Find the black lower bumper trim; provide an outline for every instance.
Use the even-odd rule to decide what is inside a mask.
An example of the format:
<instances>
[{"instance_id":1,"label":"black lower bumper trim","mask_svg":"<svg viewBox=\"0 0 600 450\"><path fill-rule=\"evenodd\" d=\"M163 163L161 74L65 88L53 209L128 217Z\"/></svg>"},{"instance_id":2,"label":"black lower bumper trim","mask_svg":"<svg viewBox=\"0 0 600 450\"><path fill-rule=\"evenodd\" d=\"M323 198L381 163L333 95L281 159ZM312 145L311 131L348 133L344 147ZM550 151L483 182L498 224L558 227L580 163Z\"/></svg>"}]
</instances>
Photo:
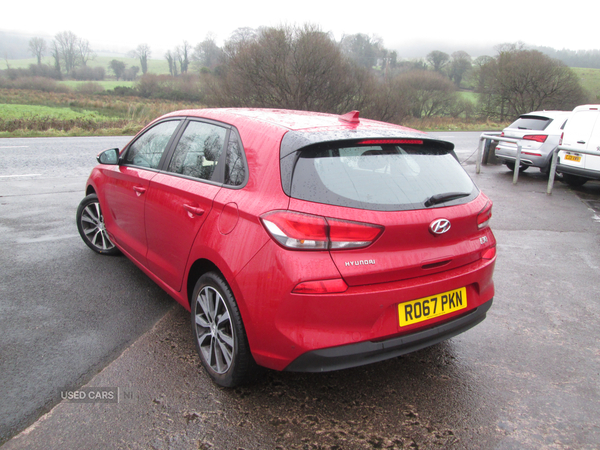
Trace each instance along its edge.
<instances>
[{"instance_id":1,"label":"black lower bumper trim","mask_svg":"<svg viewBox=\"0 0 600 450\"><path fill-rule=\"evenodd\" d=\"M594 180L600 180L600 172L596 170L579 168L570 166L562 165L558 165L556 171L559 173L561 173L578 176Z\"/></svg>"},{"instance_id":2,"label":"black lower bumper trim","mask_svg":"<svg viewBox=\"0 0 600 450\"><path fill-rule=\"evenodd\" d=\"M287 366L285 371L298 372L325 372L360 366L393 358L405 354L410 353L441 342L459 334L473 327L483 321L494 300L492 299L467 314L456 319L438 326L421 331L383 341L375 342L370 341L311 351L300 356Z\"/></svg>"}]
</instances>

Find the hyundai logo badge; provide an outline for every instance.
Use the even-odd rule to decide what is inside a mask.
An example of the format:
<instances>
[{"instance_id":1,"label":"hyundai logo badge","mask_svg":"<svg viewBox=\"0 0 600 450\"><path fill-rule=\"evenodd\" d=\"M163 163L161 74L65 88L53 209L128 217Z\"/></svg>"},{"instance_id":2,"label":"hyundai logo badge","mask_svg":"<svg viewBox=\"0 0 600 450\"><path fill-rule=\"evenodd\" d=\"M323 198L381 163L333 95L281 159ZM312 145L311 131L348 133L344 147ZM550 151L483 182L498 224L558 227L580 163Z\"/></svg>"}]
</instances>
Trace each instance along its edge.
<instances>
[{"instance_id":1,"label":"hyundai logo badge","mask_svg":"<svg viewBox=\"0 0 600 450\"><path fill-rule=\"evenodd\" d=\"M445 219L437 219L430 224L429 228L431 232L435 235L440 235L446 233L451 228L451 224L449 220Z\"/></svg>"}]
</instances>

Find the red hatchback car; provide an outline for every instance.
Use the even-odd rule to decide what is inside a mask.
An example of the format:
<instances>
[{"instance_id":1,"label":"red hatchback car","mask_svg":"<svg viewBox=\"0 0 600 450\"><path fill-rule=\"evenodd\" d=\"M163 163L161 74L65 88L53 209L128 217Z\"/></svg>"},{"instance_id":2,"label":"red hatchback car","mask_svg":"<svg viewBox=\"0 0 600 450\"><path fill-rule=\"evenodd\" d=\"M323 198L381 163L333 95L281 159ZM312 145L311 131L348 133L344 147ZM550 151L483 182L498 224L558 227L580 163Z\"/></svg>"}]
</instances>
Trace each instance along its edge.
<instances>
[{"instance_id":1,"label":"red hatchback car","mask_svg":"<svg viewBox=\"0 0 600 450\"><path fill-rule=\"evenodd\" d=\"M192 328L202 364L216 383L233 387L249 377L256 364L278 370L317 372L341 369L388 359L443 341L481 322L492 303L494 288L492 279L497 247L490 225L492 203L474 184L455 157L452 144L405 127L359 118L357 111L342 116L300 111L252 109L205 109L173 112L157 119L140 132L122 151L111 149L101 153L87 183L86 194L77 211L77 226L85 244L100 254L123 253L191 313Z\"/></svg>"}]
</instances>

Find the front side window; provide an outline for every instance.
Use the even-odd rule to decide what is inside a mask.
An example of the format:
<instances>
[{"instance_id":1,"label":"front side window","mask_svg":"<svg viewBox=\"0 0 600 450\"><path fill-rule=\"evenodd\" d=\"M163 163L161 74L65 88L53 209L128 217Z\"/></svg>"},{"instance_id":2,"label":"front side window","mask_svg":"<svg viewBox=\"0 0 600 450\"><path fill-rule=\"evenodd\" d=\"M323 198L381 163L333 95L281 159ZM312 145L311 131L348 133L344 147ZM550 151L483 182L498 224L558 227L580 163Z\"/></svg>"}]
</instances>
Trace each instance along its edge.
<instances>
[{"instance_id":1,"label":"front side window","mask_svg":"<svg viewBox=\"0 0 600 450\"><path fill-rule=\"evenodd\" d=\"M451 152L437 148L433 145L416 141L415 143L335 146L331 144L322 144L305 148L301 152L293 172L291 190L292 197L305 200L334 205L385 211L420 209L447 204L452 201L459 202L468 201L476 196L478 192L472 181Z\"/></svg>"},{"instance_id":2,"label":"front side window","mask_svg":"<svg viewBox=\"0 0 600 450\"><path fill-rule=\"evenodd\" d=\"M134 142L130 145L125 157L125 164L130 164L153 169L157 169L161 160L163 154L174 132L180 123L180 120L173 120L162 122L152 127L143 134Z\"/></svg>"},{"instance_id":3,"label":"front side window","mask_svg":"<svg viewBox=\"0 0 600 450\"><path fill-rule=\"evenodd\" d=\"M217 166L218 161L222 153L227 133L227 129L219 126L203 122L191 121L180 139L178 143L167 170L171 172L206 180L211 180Z\"/></svg>"}]
</instances>

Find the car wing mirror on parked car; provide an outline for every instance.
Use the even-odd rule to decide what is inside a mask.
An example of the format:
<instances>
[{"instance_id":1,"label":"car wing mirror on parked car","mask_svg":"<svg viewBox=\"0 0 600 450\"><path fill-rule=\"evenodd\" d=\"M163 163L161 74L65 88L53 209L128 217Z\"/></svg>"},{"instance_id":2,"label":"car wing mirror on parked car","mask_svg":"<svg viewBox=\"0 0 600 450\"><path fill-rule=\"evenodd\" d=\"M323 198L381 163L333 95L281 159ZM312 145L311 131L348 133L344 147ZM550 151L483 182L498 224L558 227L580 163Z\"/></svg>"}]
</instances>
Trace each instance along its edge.
<instances>
[{"instance_id":1,"label":"car wing mirror on parked car","mask_svg":"<svg viewBox=\"0 0 600 450\"><path fill-rule=\"evenodd\" d=\"M119 156L119 148L111 148L100 153L97 157L97 161L101 164L118 164Z\"/></svg>"}]
</instances>

